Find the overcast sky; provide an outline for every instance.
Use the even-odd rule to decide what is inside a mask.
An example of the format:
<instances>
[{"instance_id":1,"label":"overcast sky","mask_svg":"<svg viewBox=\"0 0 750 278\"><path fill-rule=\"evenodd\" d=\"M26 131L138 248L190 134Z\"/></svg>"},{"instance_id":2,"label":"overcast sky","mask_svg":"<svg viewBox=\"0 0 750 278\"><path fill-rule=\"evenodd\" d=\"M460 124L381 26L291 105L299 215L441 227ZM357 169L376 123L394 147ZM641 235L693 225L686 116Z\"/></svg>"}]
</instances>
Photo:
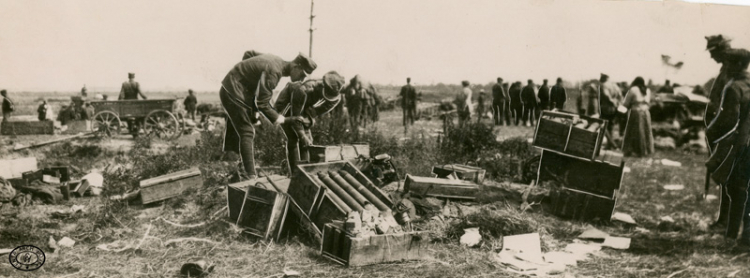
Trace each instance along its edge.
<instances>
[{"instance_id":1,"label":"overcast sky","mask_svg":"<svg viewBox=\"0 0 750 278\"><path fill-rule=\"evenodd\" d=\"M679 83L701 84L717 73L719 68L705 51L705 35L722 33L734 39L732 46L750 48L750 7L676 2L577 0L488 1L318 0L315 4L313 58L320 65L313 78L335 69L348 78L357 73L378 84L402 84L408 75L416 84L457 83L464 79L477 83L487 83L500 76L510 81L562 77L569 80L597 78L600 72L608 73L614 80L631 80L639 74L660 83L665 77ZM220 82L231 67L240 60L243 52L250 49L276 54L290 60L299 52L308 53L310 1L188 0L38 0L32 1L0 0L0 87L16 91L77 91L85 83L91 91L116 90L132 70L145 91L177 91L189 88L204 91L218 91ZM683 61L685 65L680 71L667 70L661 63L660 54L670 55L673 61Z\"/></svg>"}]
</instances>

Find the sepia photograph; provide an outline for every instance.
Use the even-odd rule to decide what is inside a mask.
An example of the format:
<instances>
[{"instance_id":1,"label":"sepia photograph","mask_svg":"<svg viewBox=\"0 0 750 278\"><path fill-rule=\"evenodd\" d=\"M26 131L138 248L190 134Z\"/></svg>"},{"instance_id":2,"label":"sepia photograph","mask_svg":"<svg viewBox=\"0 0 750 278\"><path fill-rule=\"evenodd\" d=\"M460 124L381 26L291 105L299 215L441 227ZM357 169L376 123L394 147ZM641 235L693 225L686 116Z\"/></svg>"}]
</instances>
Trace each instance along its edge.
<instances>
[{"instance_id":1,"label":"sepia photograph","mask_svg":"<svg viewBox=\"0 0 750 278\"><path fill-rule=\"evenodd\" d=\"M750 277L750 2L739 0L411 0L219 0L130 0L0 0L0 92L2 103L0 129L0 277L249 277L272 278L299 277L666 277Z\"/></svg>"}]
</instances>

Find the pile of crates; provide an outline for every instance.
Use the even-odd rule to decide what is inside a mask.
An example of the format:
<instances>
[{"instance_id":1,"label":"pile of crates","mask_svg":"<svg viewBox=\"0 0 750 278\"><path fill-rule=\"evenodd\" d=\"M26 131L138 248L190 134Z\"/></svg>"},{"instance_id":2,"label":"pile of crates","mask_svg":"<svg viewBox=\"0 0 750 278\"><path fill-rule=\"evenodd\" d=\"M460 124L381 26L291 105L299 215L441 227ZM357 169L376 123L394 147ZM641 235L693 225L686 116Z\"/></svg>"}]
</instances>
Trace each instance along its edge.
<instances>
[{"instance_id":1,"label":"pile of crates","mask_svg":"<svg viewBox=\"0 0 750 278\"><path fill-rule=\"evenodd\" d=\"M537 184L547 184L551 186L550 197L551 203L550 212L561 217L578 220L602 220L609 221L613 215L623 175L624 161L618 165L596 159L599 155L606 128L609 123L604 120L569 113L544 111L539 120L535 131L533 145L538 148L543 149L538 169Z\"/></svg>"}]
</instances>

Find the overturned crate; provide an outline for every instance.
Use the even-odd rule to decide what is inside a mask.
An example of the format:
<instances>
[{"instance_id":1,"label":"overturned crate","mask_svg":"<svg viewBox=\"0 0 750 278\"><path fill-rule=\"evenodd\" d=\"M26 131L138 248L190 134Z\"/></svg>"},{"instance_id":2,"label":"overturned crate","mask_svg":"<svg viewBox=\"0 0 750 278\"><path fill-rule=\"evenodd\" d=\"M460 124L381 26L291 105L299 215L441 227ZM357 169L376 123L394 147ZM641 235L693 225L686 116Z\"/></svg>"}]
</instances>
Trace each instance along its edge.
<instances>
[{"instance_id":1,"label":"overturned crate","mask_svg":"<svg viewBox=\"0 0 750 278\"><path fill-rule=\"evenodd\" d=\"M411 176L407 174L404 186L404 191L424 197L431 197L448 199L475 200L480 191L480 187L478 184L471 181L459 180L454 180L439 178Z\"/></svg>"},{"instance_id":2,"label":"overturned crate","mask_svg":"<svg viewBox=\"0 0 750 278\"><path fill-rule=\"evenodd\" d=\"M536 147L547 150L554 151L592 160L597 157L604 137L604 133L606 129L607 121L582 115L561 112L543 111L536 128L532 144Z\"/></svg>"},{"instance_id":3,"label":"overturned crate","mask_svg":"<svg viewBox=\"0 0 750 278\"><path fill-rule=\"evenodd\" d=\"M433 175L434 173L439 178L446 178L451 175L455 175L458 179L472 181L479 184L483 182L486 172L487 171L481 168L467 165L459 164L446 164L442 165L435 165L432 170Z\"/></svg>"},{"instance_id":4,"label":"overturned crate","mask_svg":"<svg viewBox=\"0 0 750 278\"><path fill-rule=\"evenodd\" d=\"M191 169L175 172L169 174L148 179L140 181L140 193L142 205L148 204L168 199L181 195L186 189L193 188L201 188L203 181L200 170L197 168L191 168Z\"/></svg>"},{"instance_id":5,"label":"overturned crate","mask_svg":"<svg viewBox=\"0 0 750 278\"><path fill-rule=\"evenodd\" d=\"M308 218L319 231L323 230L325 224L330 223L334 220L344 220L349 212L355 210L361 210L363 200L374 205L381 211L388 211L394 204L387 195L377 187L351 163L346 161L338 161L301 165L297 165L298 169L292 177L288 192L290 197L306 217L299 217L303 219ZM341 180L345 181L342 186ZM334 178L337 174L339 178Z\"/></svg>"},{"instance_id":6,"label":"overturned crate","mask_svg":"<svg viewBox=\"0 0 750 278\"><path fill-rule=\"evenodd\" d=\"M592 161L550 151L543 151L540 162L537 183L541 185L548 185L551 189L550 197L551 205L550 212L561 217L579 220L610 220L617 202L617 193L620 189L623 175L624 161L617 165L601 161Z\"/></svg>"},{"instance_id":7,"label":"overturned crate","mask_svg":"<svg viewBox=\"0 0 750 278\"><path fill-rule=\"evenodd\" d=\"M265 239L273 238L277 240L281 237L282 227L286 219L289 207L289 202L286 194L290 180L283 176L274 175L254 181L246 181L227 185L227 202L228 212L230 219L247 233Z\"/></svg>"},{"instance_id":8,"label":"overturned crate","mask_svg":"<svg viewBox=\"0 0 750 278\"><path fill-rule=\"evenodd\" d=\"M324 226L323 237L323 242L321 245L321 254L325 257L340 264L348 266L359 266L391 262L429 259L431 256L427 253L428 235L428 231L403 232L405 233L391 234L373 235L362 237L357 237L347 234L343 229L332 224L328 224Z\"/></svg>"}]
</instances>

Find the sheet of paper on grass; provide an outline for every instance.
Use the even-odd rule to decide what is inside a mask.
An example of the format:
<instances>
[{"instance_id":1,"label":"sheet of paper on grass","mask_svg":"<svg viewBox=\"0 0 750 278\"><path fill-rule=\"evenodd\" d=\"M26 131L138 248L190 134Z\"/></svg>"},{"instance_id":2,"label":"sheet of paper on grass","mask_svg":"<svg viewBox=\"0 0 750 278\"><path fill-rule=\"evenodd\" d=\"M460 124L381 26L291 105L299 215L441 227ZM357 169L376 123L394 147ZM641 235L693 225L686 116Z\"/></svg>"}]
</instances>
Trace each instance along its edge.
<instances>
[{"instance_id":1,"label":"sheet of paper on grass","mask_svg":"<svg viewBox=\"0 0 750 278\"><path fill-rule=\"evenodd\" d=\"M615 212L611 219L614 221L617 221L624 222L624 223L636 225L637 224L635 220L628 214L623 213L619 212Z\"/></svg>"},{"instance_id":2,"label":"sheet of paper on grass","mask_svg":"<svg viewBox=\"0 0 750 278\"><path fill-rule=\"evenodd\" d=\"M580 235L577 237L581 239L598 240L602 241L606 239L609 235L609 234L598 229L591 227L586 230Z\"/></svg>"},{"instance_id":3,"label":"sheet of paper on grass","mask_svg":"<svg viewBox=\"0 0 750 278\"><path fill-rule=\"evenodd\" d=\"M526 234L507 236L503 237L503 251L508 251L515 252L516 256L524 260L536 263L544 263L541 247L540 238L538 233L530 233Z\"/></svg>"},{"instance_id":4,"label":"sheet of paper on grass","mask_svg":"<svg viewBox=\"0 0 750 278\"><path fill-rule=\"evenodd\" d=\"M602 246L611 248L616 249L624 250L629 248L631 242L631 238L621 237L607 237L602 245Z\"/></svg>"}]
</instances>

